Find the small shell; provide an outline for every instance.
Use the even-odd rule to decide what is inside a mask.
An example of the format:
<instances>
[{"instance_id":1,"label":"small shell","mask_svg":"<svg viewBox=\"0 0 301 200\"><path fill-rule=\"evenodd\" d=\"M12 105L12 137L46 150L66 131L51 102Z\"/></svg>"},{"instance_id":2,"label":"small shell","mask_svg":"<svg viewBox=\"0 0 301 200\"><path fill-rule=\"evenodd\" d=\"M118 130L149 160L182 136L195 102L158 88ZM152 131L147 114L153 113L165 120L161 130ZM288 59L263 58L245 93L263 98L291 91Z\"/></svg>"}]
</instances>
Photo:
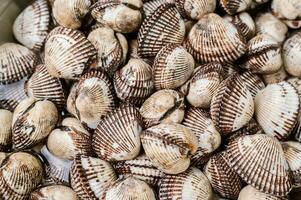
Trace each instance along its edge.
<instances>
[{"instance_id":1,"label":"small shell","mask_svg":"<svg viewBox=\"0 0 301 200\"><path fill-rule=\"evenodd\" d=\"M193 131L198 139L198 149L196 153L191 157L191 163L194 165L199 166L204 164L208 160L210 156L208 156L220 147L221 143L221 137L219 133L214 126L213 122L210 118L210 116L209 112L199 108L193 108L193 107L187 110L183 121L183 125L184 125Z\"/></svg>"},{"instance_id":2,"label":"small shell","mask_svg":"<svg viewBox=\"0 0 301 200\"><path fill-rule=\"evenodd\" d=\"M60 185L52 185L44 187L43 187L31 193L29 200L50 200L48 199L55 200L59 200L63 199L68 200L78 200L78 198L75 192L70 188L66 186Z\"/></svg>"},{"instance_id":3,"label":"small shell","mask_svg":"<svg viewBox=\"0 0 301 200\"><path fill-rule=\"evenodd\" d=\"M129 160L137 157L140 151L141 144L140 141L140 134L142 130L143 123L142 118L139 112L135 107L131 106L124 105L108 114L105 118L101 120L96 129L93 135L92 146L95 152L101 159L109 161L116 161Z\"/></svg>"},{"instance_id":4,"label":"small shell","mask_svg":"<svg viewBox=\"0 0 301 200\"><path fill-rule=\"evenodd\" d=\"M135 200L156 200L154 191L143 181L140 180L132 177L129 177L123 180L121 179L118 180L110 186L106 193L105 200Z\"/></svg>"},{"instance_id":5,"label":"small shell","mask_svg":"<svg viewBox=\"0 0 301 200\"><path fill-rule=\"evenodd\" d=\"M38 52L42 47L48 34L50 26L50 13L47 0L37 0L30 5L18 16L14 22L13 27L13 32L16 39L22 44L32 50Z\"/></svg>"},{"instance_id":6,"label":"small shell","mask_svg":"<svg viewBox=\"0 0 301 200\"><path fill-rule=\"evenodd\" d=\"M295 34L287 39L284 44L283 47L283 57L284 65L285 69L290 75L295 76L301 77L301 62L299 58L300 58L301 54L301 32L297 32L299 33Z\"/></svg>"},{"instance_id":7,"label":"small shell","mask_svg":"<svg viewBox=\"0 0 301 200\"><path fill-rule=\"evenodd\" d=\"M294 21L295 20L299 20L301 17L301 2L298 0L285 0L287 1L279 0L273 0L271 5L271 9L272 9L274 15L281 19Z\"/></svg>"},{"instance_id":8,"label":"small shell","mask_svg":"<svg viewBox=\"0 0 301 200\"><path fill-rule=\"evenodd\" d=\"M23 78L28 76L32 74L36 65L38 64L39 60L38 61L38 56L35 55L34 52L23 46L15 43L5 43L0 46L0 84L6 84L13 83L22 79Z\"/></svg>"},{"instance_id":9,"label":"small shell","mask_svg":"<svg viewBox=\"0 0 301 200\"><path fill-rule=\"evenodd\" d=\"M172 90L161 90L152 94L142 105L140 109L140 112L143 118L146 127L149 127L158 124L162 122L168 122L181 123L183 119L184 115L184 99L181 94L176 91Z\"/></svg>"},{"instance_id":10,"label":"small shell","mask_svg":"<svg viewBox=\"0 0 301 200\"><path fill-rule=\"evenodd\" d=\"M211 186L209 181L205 175L197 168L192 167L183 173L176 175L166 175L162 180L159 189L159 200L173 200L175 199L180 200L209 200L213 198L213 194Z\"/></svg>"},{"instance_id":11,"label":"small shell","mask_svg":"<svg viewBox=\"0 0 301 200\"><path fill-rule=\"evenodd\" d=\"M264 194L266 193L261 192L255 188L250 185L244 187L241 191L239 195L238 200L255 200L253 199L260 200L287 200L287 198L283 197L278 197L268 194Z\"/></svg>"},{"instance_id":12,"label":"small shell","mask_svg":"<svg viewBox=\"0 0 301 200\"><path fill-rule=\"evenodd\" d=\"M13 149L17 149L16 150L29 148L37 144L45 139L55 127L57 123L58 119L58 113L57 109L53 103L47 100L40 101L36 101L32 98L27 98L22 101L16 108L13 114L12 133Z\"/></svg>"},{"instance_id":13,"label":"small shell","mask_svg":"<svg viewBox=\"0 0 301 200\"><path fill-rule=\"evenodd\" d=\"M263 74L262 76L264 81L266 85L270 84L279 83L285 80L288 76L287 72L286 71L283 66L277 71L277 72L269 74Z\"/></svg>"},{"instance_id":14,"label":"small shell","mask_svg":"<svg viewBox=\"0 0 301 200\"><path fill-rule=\"evenodd\" d=\"M92 44L86 38L80 31L70 29L62 27L57 27L50 32L47 38L45 46L45 65L48 71L52 76L60 78L71 79L78 79L81 74L87 69L89 63L97 54L96 50Z\"/></svg>"},{"instance_id":15,"label":"small shell","mask_svg":"<svg viewBox=\"0 0 301 200\"><path fill-rule=\"evenodd\" d=\"M244 83L247 86L248 90L251 92L253 99L259 91L265 88L265 85L261 78L257 75L249 71L243 72L240 76Z\"/></svg>"},{"instance_id":16,"label":"small shell","mask_svg":"<svg viewBox=\"0 0 301 200\"><path fill-rule=\"evenodd\" d=\"M262 192L273 195L280 196L284 196L288 194L292 186L289 179L288 172L288 166L286 162L284 154L280 143L277 139L264 134L257 134L251 135L243 136L232 142L228 145L226 154L228 163L230 167L234 169L239 176L246 182Z\"/></svg>"},{"instance_id":17,"label":"small shell","mask_svg":"<svg viewBox=\"0 0 301 200\"><path fill-rule=\"evenodd\" d=\"M109 112L113 110L116 106L113 86L108 76L104 72L100 71L92 70L83 75L78 82L72 87L69 95L67 101L67 107L68 111L78 118L82 123L90 128L95 129L102 118Z\"/></svg>"},{"instance_id":18,"label":"small shell","mask_svg":"<svg viewBox=\"0 0 301 200\"><path fill-rule=\"evenodd\" d=\"M198 139L190 129L182 125L173 123L163 123L151 127L142 132L141 137L141 142L143 146L145 153L154 164L157 168L165 173L172 174L178 174L183 172L189 167L190 163L190 157L195 154L198 148Z\"/></svg>"},{"instance_id":19,"label":"small shell","mask_svg":"<svg viewBox=\"0 0 301 200\"><path fill-rule=\"evenodd\" d=\"M277 137L280 140L288 137L294 127L297 120L299 111L300 103L299 96L297 91L290 83L286 82L280 82L282 83L268 85L268 86L257 94L255 98L255 116L257 121L262 128L266 134Z\"/></svg>"},{"instance_id":20,"label":"small shell","mask_svg":"<svg viewBox=\"0 0 301 200\"><path fill-rule=\"evenodd\" d=\"M194 26L191 30L184 44L188 51L198 62L202 63L217 62L224 63L233 61L237 59L245 53L246 47L245 40L232 23L226 21L222 18L216 14L212 13L202 17Z\"/></svg>"},{"instance_id":21,"label":"small shell","mask_svg":"<svg viewBox=\"0 0 301 200\"><path fill-rule=\"evenodd\" d=\"M160 6L149 16L144 20L140 28L138 35L138 55L143 58L148 57L155 57L158 52L167 44L181 44L184 38L185 34L185 25L184 21L174 5L167 3Z\"/></svg>"},{"instance_id":22,"label":"small shell","mask_svg":"<svg viewBox=\"0 0 301 200\"><path fill-rule=\"evenodd\" d=\"M195 63L193 58L182 46L175 44L169 44L162 48L158 53L155 59L153 66L152 65L153 71L153 78L156 90L165 89L175 89L182 85L189 79L193 72Z\"/></svg>"},{"instance_id":23,"label":"small shell","mask_svg":"<svg viewBox=\"0 0 301 200\"><path fill-rule=\"evenodd\" d=\"M12 121L13 115L10 111L2 109L0 109L0 150L1 152L10 150L11 149L12 141Z\"/></svg>"},{"instance_id":24,"label":"small shell","mask_svg":"<svg viewBox=\"0 0 301 200\"><path fill-rule=\"evenodd\" d=\"M247 10L251 6L252 0L217 0L220 8L225 12L230 15L233 15L240 12Z\"/></svg>"},{"instance_id":25,"label":"small shell","mask_svg":"<svg viewBox=\"0 0 301 200\"><path fill-rule=\"evenodd\" d=\"M95 200L99 199L103 199L106 191L109 185L114 182L117 178L113 169L109 163L100 159L77 154L75 157L70 176L71 176L71 185L73 189L81 199L91 199Z\"/></svg>"},{"instance_id":26,"label":"small shell","mask_svg":"<svg viewBox=\"0 0 301 200\"><path fill-rule=\"evenodd\" d=\"M141 105L154 91L154 84L152 78L152 69L150 65L149 65L141 59L134 58L130 58L127 64L115 73L114 78L114 87L118 98L124 102L131 103L137 105Z\"/></svg>"},{"instance_id":27,"label":"small shell","mask_svg":"<svg viewBox=\"0 0 301 200\"><path fill-rule=\"evenodd\" d=\"M251 119L253 115L254 111L254 105L253 98L250 92L245 84L238 74L233 74L222 82L219 86L214 95L212 99L211 104L210 111L211 117L216 127L222 134L226 135L241 128L247 124Z\"/></svg>"}]
</instances>

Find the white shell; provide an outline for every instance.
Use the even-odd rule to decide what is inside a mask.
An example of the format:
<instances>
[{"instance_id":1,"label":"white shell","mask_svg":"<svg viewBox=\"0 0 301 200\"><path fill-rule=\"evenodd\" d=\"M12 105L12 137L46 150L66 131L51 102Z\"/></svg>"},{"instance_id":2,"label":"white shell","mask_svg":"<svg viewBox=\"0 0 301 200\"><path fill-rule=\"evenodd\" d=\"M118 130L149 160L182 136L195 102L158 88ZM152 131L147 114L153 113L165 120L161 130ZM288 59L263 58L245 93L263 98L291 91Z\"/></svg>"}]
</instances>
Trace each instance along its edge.
<instances>
[{"instance_id":1,"label":"white shell","mask_svg":"<svg viewBox=\"0 0 301 200\"><path fill-rule=\"evenodd\" d=\"M279 83L283 81L288 77L288 73L286 71L283 66L277 71L277 72L269 74L264 74L262 75L263 79L267 86L269 84Z\"/></svg>"},{"instance_id":2,"label":"white shell","mask_svg":"<svg viewBox=\"0 0 301 200\"><path fill-rule=\"evenodd\" d=\"M12 121L13 115L10 111L2 109L0 109L0 150L1 152L6 151L10 149L12 144Z\"/></svg>"},{"instance_id":3,"label":"white shell","mask_svg":"<svg viewBox=\"0 0 301 200\"><path fill-rule=\"evenodd\" d=\"M252 0L217 0L221 9L227 13L227 14L232 15L236 13L238 13L246 10L251 6Z\"/></svg>"},{"instance_id":4,"label":"white shell","mask_svg":"<svg viewBox=\"0 0 301 200\"><path fill-rule=\"evenodd\" d=\"M287 198L274 196L269 194L264 194L266 193L261 192L255 188L250 185L247 185L249 186L244 187L241 191L239 195L238 200L255 200L253 199L260 200L287 200Z\"/></svg>"},{"instance_id":5,"label":"white shell","mask_svg":"<svg viewBox=\"0 0 301 200\"><path fill-rule=\"evenodd\" d=\"M290 37L286 40L283 46L283 58L285 70L291 75L294 76L301 77L301 62L299 58L300 58L301 54L301 32L299 32Z\"/></svg>"},{"instance_id":6,"label":"white shell","mask_svg":"<svg viewBox=\"0 0 301 200\"><path fill-rule=\"evenodd\" d=\"M70 200L77 200L79 199L74 191L70 188L66 186L60 185L52 185L44 187L43 187L31 193L30 200L50 200L48 199L55 200L63 200L61 199Z\"/></svg>"}]
</instances>

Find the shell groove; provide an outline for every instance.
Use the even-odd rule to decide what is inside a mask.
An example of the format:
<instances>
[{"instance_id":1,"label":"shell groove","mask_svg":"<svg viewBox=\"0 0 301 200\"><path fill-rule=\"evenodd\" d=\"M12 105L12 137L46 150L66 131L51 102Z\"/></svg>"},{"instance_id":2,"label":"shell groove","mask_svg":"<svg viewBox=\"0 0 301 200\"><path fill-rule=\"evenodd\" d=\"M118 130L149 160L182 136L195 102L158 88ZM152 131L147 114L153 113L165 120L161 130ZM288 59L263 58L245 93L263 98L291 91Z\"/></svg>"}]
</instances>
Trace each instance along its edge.
<instances>
[{"instance_id":1,"label":"shell groove","mask_svg":"<svg viewBox=\"0 0 301 200\"><path fill-rule=\"evenodd\" d=\"M63 199L70 200L78 200L78 198L75 192L70 188L66 186L60 185L51 185L49 186L43 187L31 193L30 198L28 199L33 200L50 200L48 199L57 200Z\"/></svg>"},{"instance_id":2,"label":"shell groove","mask_svg":"<svg viewBox=\"0 0 301 200\"><path fill-rule=\"evenodd\" d=\"M299 59L298 58L300 57L301 53L301 32L299 32L290 37L286 40L283 46L283 58L285 70L291 75L300 77L301 76L301 72L300 67L301 69L301 63Z\"/></svg>"},{"instance_id":3,"label":"shell groove","mask_svg":"<svg viewBox=\"0 0 301 200\"><path fill-rule=\"evenodd\" d=\"M251 6L252 2L252 0L218 0L219 6L223 11L230 15L232 15L246 10Z\"/></svg>"},{"instance_id":4,"label":"shell groove","mask_svg":"<svg viewBox=\"0 0 301 200\"><path fill-rule=\"evenodd\" d=\"M145 16L146 17L150 16L155 11L163 4L170 3L170 4L174 4L174 0L143 0L143 12Z\"/></svg>"},{"instance_id":5,"label":"shell groove","mask_svg":"<svg viewBox=\"0 0 301 200\"><path fill-rule=\"evenodd\" d=\"M253 99L259 91L265 88L265 85L261 78L257 75L249 71L243 72L240 76L243 81L247 87L248 89L251 92Z\"/></svg>"},{"instance_id":6,"label":"shell groove","mask_svg":"<svg viewBox=\"0 0 301 200\"><path fill-rule=\"evenodd\" d=\"M12 112L8 111L9 110L0 109L0 150L1 152L5 152L11 149L12 141L12 127L11 129L13 116Z\"/></svg>"},{"instance_id":7,"label":"shell groove","mask_svg":"<svg viewBox=\"0 0 301 200\"><path fill-rule=\"evenodd\" d=\"M287 198L283 197L278 197L268 194L264 194L266 193L261 192L255 188L250 185L244 187L241 191L239 195L238 200L255 200L253 199L260 200L287 200Z\"/></svg>"}]
</instances>

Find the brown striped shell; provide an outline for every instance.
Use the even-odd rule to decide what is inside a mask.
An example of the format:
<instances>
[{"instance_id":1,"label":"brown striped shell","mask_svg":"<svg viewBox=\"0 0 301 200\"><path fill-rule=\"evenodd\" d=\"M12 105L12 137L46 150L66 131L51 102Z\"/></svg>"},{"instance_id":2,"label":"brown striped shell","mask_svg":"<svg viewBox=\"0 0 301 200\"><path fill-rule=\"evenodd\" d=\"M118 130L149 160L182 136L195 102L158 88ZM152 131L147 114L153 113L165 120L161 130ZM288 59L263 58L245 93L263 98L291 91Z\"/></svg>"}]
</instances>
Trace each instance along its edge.
<instances>
[{"instance_id":1,"label":"brown striped shell","mask_svg":"<svg viewBox=\"0 0 301 200\"><path fill-rule=\"evenodd\" d=\"M173 199L182 200L209 200L213 199L213 194L211 186L209 181L205 175L197 168L192 167L183 173L176 175L166 175L162 180L159 189L159 199L162 200L175 200Z\"/></svg>"},{"instance_id":2,"label":"brown striped shell","mask_svg":"<svg viewBox=\"0 0 301 200\"><path fill-rule=\"evenodd\" d=\"M141 137L141 142L143 146L145 152L148 157L154 164L157 168L165 173L172 174L178 174L183 172L189 167L190 163L190 157L195 154L198 148L198 140L193 131L186 127L182 125L173 123L163 123L151 127L142 132Z\"/></svg>"},{"instance_id":3,"label":"brown striped shell","mask_svg":"<svg viewBox=\"0 0 301 200\"><path fill-rule=\"evenodd\" d=\"M144 20L140 28L138 35L138 55L143 58L148 57L155 57L158 52L167 44L181 44L184 38L185 34L185 25L184 21L174 5L167 3L160 6L149 16Z\"/></svg>"},{"instance_id":4,"label":"brown striped shell","mask_svg":"<svg viewBox=\"0 0 301 200\"><path fill-rule=\"evenodd\" d=\"M249 91L250 91L253 98L254 98L259 91L265 88L265 85L260 76L257 75L249 71L244 71L240 76L244 83L247 87Z\"/></svg>"},{"instance_id":5,"label":"brown striped shell","mask_svg":"<svg viewBox=\"0 0 301 200\"><path fill-rule=\"evenodd\" d=\"M163 4L170 3L170 4L174 4L174 0L142 0L143 2L143 13L145 16L146 17L150 16L155 11Z\"/></svg>"},{"instance_id":6,"label":"brown striped shell","mask_svg":"<svg viewBox=\"0 0 301 200\"><path fill-rule=\"evenodd\" d=\"M301 62L299 58L300 58L301 54L301 32L297 32L297 33L290 37L286 40L283 46L283 60L285 69L290 75L300 77L301 75L301 69L300 71L301 66Z\"/></svg>"},{"instance_id":7,"label":"brown striped shell","mask_svg":"<svg viewBox=\"0 0 301 200\"><path fill-rule=\"evenodd\" d=\"M239 195L238 200L255 200L253 199L260 200L288 200L287 198L283 197L279 197L268 194L261 192L255 188L250 185L244 187L241 191Z\"/></svg>"},{"instance_id":8,"label":"brown striped shell","mask_svg":"<svg viewBox=\"0 0 301 200\"><path fill-rule=\"evenodd\" d=\"M287 79L288 75L288 74L283 66L278 70L279 71L269 74L263 74L262 77L266 85L270 84L279 83Z\"/></svg>"},{"instance_id":9,"label":"brown striped shell","mask_svg":"<svg viewBox=\"0 0 301 200\"><path fill-rule=\"evenodd\" d=\"M210 111L211 117L216 127L222 134L226 135L241 128L247 124L251 119L253 115L254 111L254 105L253 98L250 92L245 84L238 74L233 74L222 82L219 86L214 95L211 102Z\"/></svg>"},{"instance_id":10,"label":"brown striped shell","mask_svg":"<svg viewBox=\"0 0 301 200\"><path fill-rule=\"evenodd\" d=\"M161 90L154 93L144 102L140 108L140 112L143 118L146 127L149 127L158 124L162 122L170 122L179 123L183 120L184 114L184 99L182 95L178 92L173 90L169 90L165 89L167 90Z\"/></svg>"},{"instance_id":11,"label":"brown striped shell","mask_svg":"<svg viewBox=\"0 0 301 200\"><path fill-rule=\"evenodd\" d=\"M219 7L225 12L230 15L233 15L240 12L247 10L251 6L252 0L217 0Z\"/></svg>"},{"instance_id":12,"label":"brown striped shell","mask_svg":"<svg viewBox=\"0 0 301 200\"><path fill-rule=\"evenodd\" d=\"M275 84L271 84L257 94L255 98L255 116L257 121L267 135L274 136L281 140L287 138L290 134L295 125L297 120L300 107L300 102L299 95L297 91L290 83L286 82L282 82Z\"/></svg>"},{"instance_id":13,"label":"brown striped shell","mask_svg":"<svg viewBox=\"0 0 301 200\"><path fill-rule=\"evenodd\" d=\"M12 125L13 113L9 111L4 109L0 109L0 151L3 152L3 151L5 152L11 149L12 141Z\"/></svg>"},{"instance_id":14,"label":"brown striped shell","mask_svg":"<svg viewBox=\"0 0 301 200\"><path fill-rule=\"evenodd\" d=\"M98 158L90 157L78 154L74 159L70 175L71 177L71 185L73 189L77 194L79 198L84 199L94 200L103 199L106 191L111 183L113 183L117 178L115 173L112 167L109 163Z\"/></svg>"},{"instance_id":15,"label":"brown striped shell","mask_svg":"<svg viewBox=\"0 0 301 200\"><path fill-rule=\"evenodd\" d=\"M251 135L243 136L232 142L228 145L226 154L228 163L230 167L234 169L239 176L246 182L262 192L273 195L280 196L284 196L288 194L292 186L288 174L288 166L286 162L284 154L280 143L277 139L267 135L263 134L257 134Z\"/></svg>"},{"instance_id":16,"label":"brown striped shell","mask_svg":"<svg viewBox=\"0 0 301 200\"><path fill-rule=\"evenodd\" d=\"M235 65L233 64L235 63L226 63L222 65L223 69L223 75L224 79L228 78L230 76L235 73L238 73L239 72L239 68Z\"/></svg>"},{"instance_id":17,"label":"brown striped shell","mask_svg":"<svg viewBox=\"0 0 301 200\"><path fill-rule=\"evenodd\" d=\"M63 199L70 200L79 200L79 199L74 191L70 188L66 186L62 185L51 185L49 186L43 187L31 193L29 200L50 200L48 199L55 200L59 200Z\"/></svg>"},{"instance_id":18,"label":"brown striped shell","mask_svg":"<svg viewBox=\"0 0 301 200\"><path fill-rule=\"evenodd\" d=\"M47 0L37 0L24 9L15 20L13 26L13 32L16 39L22 44L32 50L36 52L40 51L44 44L46 38L49 32L50 24L50 11L48 5Z\"/></svg>"},{"instance_id":19,"label":"brown striped shell","mask_svg":"<svg viewBox=\"0 0 301 200\"><path fill-rule=\"evenodd\" d=\"M184 43L184 45L188 51L198 62L202 63L217 62L224 63L233 61L237 59L243 55L246 51L246 47L245 40L234 25L226 21L222 18L216 14L211 13L202 17L193 27L189 33Z\"/></svg>"},{"instance_id":20,"label":"brown striped shell","mask_svg":"<svg viewBox=\"0 0 301 200\"><path fill-rule=\"evenodd\" d=\"M50 75L60 78L71 79L78 79L81 74L83 74L84 70L88 68L89 63L96 56L97 52L93 45L86 38L84 34L77 30L74 30L62 27L57 27L49 33L45 46L45 65Z\"/></svg>"}]
</instances>

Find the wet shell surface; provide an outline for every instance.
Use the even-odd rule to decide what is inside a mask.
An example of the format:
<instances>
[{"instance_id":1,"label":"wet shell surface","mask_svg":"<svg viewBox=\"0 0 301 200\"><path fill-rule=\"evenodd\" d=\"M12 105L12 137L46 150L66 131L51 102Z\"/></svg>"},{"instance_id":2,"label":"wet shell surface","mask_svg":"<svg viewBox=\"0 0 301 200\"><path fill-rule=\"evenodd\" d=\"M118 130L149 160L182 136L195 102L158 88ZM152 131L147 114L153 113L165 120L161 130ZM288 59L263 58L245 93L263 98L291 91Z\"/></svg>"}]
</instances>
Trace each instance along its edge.
<instances>
[{"instance_id":1,"label":"wet shell surface","mask_svg":"<svg viewBox=\"0 0 301 200\"><path fill-rule=\"evenodd\" d=\"M155 57L158 52L167 44L181 44L184 39L185 33L185 23L177 9L173 4L166 3L160 6L149 16L144 20L140 28L138 35L138 55L143 58L148 57Z\"/></svg>"},{"instance_id":2,"label":"wet shell surface","mask_svg":"<svg viewBox=\"0 0 301 200\"><path fill-rule=\"evenodd\" d=\"M192 167L183 173L176 175L166 175L161 181L159 189L159 200L171 200L175 199L182 200L198 200L200 199L205 200L209 200L213 198L213 194L211 186L209 181L205 175L197 168Z\"/></svg>"},{"instance_id":3,"label":"wet shell surface","mask_svg":"<svg viewBox=\"0 0 301 200\"><path fill-rule=\"evenodd\" d=\"M78 200L78 198L75 192L70 188L66 186L60 185L52 185L44 187L43 187L31 193L30 198L28 199L33 200L50 200L48 199L55 200L59 200L63 199L68 200Z\"/></svg>"},{"instance_id":4,"label":"wet shell surface","mask_svg":"<svg viewBox=\"0 0 301 200\"><path fill-rule=\"evenodd\" d=\"M246 10L251 6L252 0L218 0L219 6L223 11L230 15L232 15Z\"/></svg>"},{"instance_id":5,"label":"wet shell surface","mask_svg":"<svg viewBox=\"0 0 301 200\"><path fill-rule=\"evenodd\" d=\"M47 0L37 0L30 5L24 10L19 15L14 22L13 27L13 32L16 39L22 44L30 49L34 51L39 51L42 47L48 34L50 26L50 13Z\"/></svg>"},{"instance_id":6,"label":"wet shell surface","mask_svg":"<svg viewBox=\"0 0 301 200\"><path fill-rule=\"evenodd\" d=\"M243 72L240 76L243 81L247 87L248 89L251 92L253 99L259 91L265 88L265 85L260 76L257 75L249 71L245 71L247 72Z\"/></svg>"},{"instance_id":7,"label":"wet shell surface","mask_svg":"<svg viewBox=\"0 0 301 200\"><path fill-rule=\"evenodd\" d=\"M255 116L257 121L262 128L266 134L277 137L280 140L288 137L294 127L298 117L300 102L299 96L297 91L290 83L286 82L282 82L277 84L271 84L257 94L255 98Z\"/></svg>"},{"instance_id":8,"label":"wet shell surface","mask_svg":"<svg viewBox=\"0 0 301 200\"><path fill-rule=\"evenodd\" d=\"M12 124L13 114L9 110L1 109L0 110L0 150L1 152L10 150L12 143Z\"/></svg>"},{"instance_id":9,"label":"wet shell surface","mask_svg":"<svg viewBox=\"0 0 301 200\"><path fill-rule=\"evenodd\" d=\"M291 75L299 77L301 77L301 63L300 59L301 51L301 32L299 32L288 38L285 42L283 46L283 58L285 70Z\"/></svg>"},{"instance_id":10,"label":"wet shell surface","mask_svg":"<svg viewBox=\"0 0 301 200\"><path fill-rule=\"evenodd\" d=\"M193 27L189 33L187 38L184 43L184 45L191 54L198 62L202 63L217 62L224 63L233 61L237 59L244 54L246 50L246 46L245 41L243 37L238 31L236 27L231 23L226 21L222 18L216 14L212 13L202 17Z\"/></svg>"},{"instance_id":11,"label":"wet shell surface","mask_svg":"<svg viewBox=\"0 0 301 200\"><path fill-rule=\"evenodd\" d=\"M93 136L92 146L95 152L101 159L109 161L116 161L129 160L137 157L140 151L141 144L140 141L140 134L142 130L143 124L142 118L139 112L139 110L132 106L124 105L108 114L105 118L101 120L97 127Z\"/></svg>"},{"instance_id":12,"label":"wet shell surface","mask_svg":"<svg viewBox=\"0 0 301 200\"><path fill-rule=\"evenodd\" d=\"M93 45L86 38L80 31L66 28L62 27L57 27L49 33L45 46L45 65L50 75L55 77L69 79L78 79L81 74L83 74L84 70L88 68L88 64L92 61L92 57L96 56L97 52Z\"/></svg>"},{"instance_id":13,"label":"wet shell surface","mask_svg":"<svg viewBox=\"0 0 301 200\"><path fill-rule=\"evenodd\" d=\"M253 199L260 200L287 200L287 198L282 197L278 197L268 194L264 194L266 193L261 192L255 188L250 185L244 187L241 191L239 195L238 200L255 200Z\"/></svg>"},{"instance_id":14,"label":"wet shell surface","mask_svg":"<svg viewBox=\"0 0 301 200\"><path fill-rule=\"evenodd\" d=\"M284 196L288 194L292 186L288 176L288 166L286 162L284 154L280 143L277 139L267 135L263 134L257 134L251 135L243 136L232 142L228 145L226 154L228 163L230 167L234 169L239 176L246 182L262 192L273 195L280 196Z\"/></svg>"},{"instance_id":15,"label":"wet shell surface","mask_svg":"<svg viewBox=\"0 0 301 200\"><path fill-rule=\"evenodd\" d=\"M174 44L169 44L162 48L158 53L154 61L153 67L153 78L156 90L165 89L175 89L182 85L189 79L193 72L195 63L193 58L182 46Z\"/></svg>"},{"instance_id":16,"label":"wet shell surface","mask_svg":"<svg viewBox=\"0 0 301 200\"><path fill-rule=\"evenodd\" d=\"M190 157L195 154L198 148L198 140L193 131L186 127L182 125L173 123L163 123L151 127L142 132L141 137L141 142L143 146L145 153L158 169L168 174L178 174L183 172L189 167L190 163Z\"/></svg>"},{"instance_id":17,"label":"wet shell surface","mask_svg":"<svg viewBox=\"0 0 301 200\"><path fill-rule=\"evenodd\" d=\"M279 83L287 79L288 75L288 74L284 68L283 65L278 71L270 74L263 74L262 77L266 85L270 84Z\"/></svg>"}]
</instances>

